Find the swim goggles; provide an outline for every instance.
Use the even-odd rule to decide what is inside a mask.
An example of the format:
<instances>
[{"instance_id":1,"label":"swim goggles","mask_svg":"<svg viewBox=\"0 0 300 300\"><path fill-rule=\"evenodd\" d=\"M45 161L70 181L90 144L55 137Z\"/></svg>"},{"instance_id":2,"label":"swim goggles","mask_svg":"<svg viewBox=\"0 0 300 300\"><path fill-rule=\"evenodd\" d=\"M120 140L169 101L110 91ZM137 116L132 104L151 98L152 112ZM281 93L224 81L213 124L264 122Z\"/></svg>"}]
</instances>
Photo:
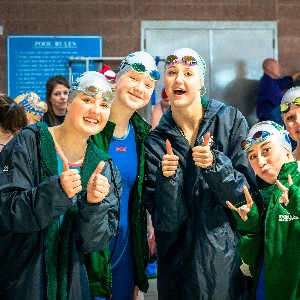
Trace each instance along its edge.
<instances>
[{"instance_id":1,"label":"swim goggles","mask_svg":"<svg viewBox=\"0 0 300 300\"><path fill-rule=\"evenodd\" d=\"M133 70L139 73L143 73L147 72L152 80L154 81L158 81L160 78L160 73L158 71L154 70L152 70L148 71L145 66L141 63L133 63L131 64L126 61L124 61L123 64L125 65L129 65L132 69Z\"/></svg>"},{"instance_id":2,"label":"swim goggles","mask_svg":"<svg viewBox=\"0 0 300 300\"><path fill-rule=\"evenodd\" d=\"M178 56L174 55L170 55L166 58L165 63L165 68L166 68L175 64L181 63L188 66L195 66L195 65L199 66L203 73L204 75L205 71L205 67L202 66L205 66L205 62L203 61L202 60L200 56L199 57L203 65L199 65L197 61L197 59L192 56L183 56L180 60Z\"/></svg>"},{"instance_id":3,"label":"swim goggles","mask_svg":"<svg viewBox=\"0 0 300 300\"><path fill-rule=\"evenodd\" d=\"M292 102L284 103L280 105L280 109L281 113L287 113L290 109L291 105L294 104L298 106L300 106L300 97L298 97Z\"/></svg>"},{"instance_id":4,"label":"swim goggles","mask_svg":"<svg viewBox=\"0 0 300 300\"><path fill-rule=\"evenodd\" d=\"M241 146L242 150L247 151L253 144L262 142L266 140L266 139L272 135L272 133L265 131L258 131L251 137L246 138L243 142L242 140Z\"/></svg>"},{"instance_id":5,"label":"swim goggles","mask_svg":"<svg viewBox=\"0 0 300 300\"><path fill-rule=\"evenodd\" d=\"M89 86L85 86L87 87L83 88L79 86L73 88L73 86L70 90L71 93L74 90L79 90L83 92L86 95L94 97L100 92L102 92L102 96L104 100L108 102L112 102L114 98L114 96L113 92L109 91L103 91L103 90L92 85Z\"/></svg>"}]
</instances>

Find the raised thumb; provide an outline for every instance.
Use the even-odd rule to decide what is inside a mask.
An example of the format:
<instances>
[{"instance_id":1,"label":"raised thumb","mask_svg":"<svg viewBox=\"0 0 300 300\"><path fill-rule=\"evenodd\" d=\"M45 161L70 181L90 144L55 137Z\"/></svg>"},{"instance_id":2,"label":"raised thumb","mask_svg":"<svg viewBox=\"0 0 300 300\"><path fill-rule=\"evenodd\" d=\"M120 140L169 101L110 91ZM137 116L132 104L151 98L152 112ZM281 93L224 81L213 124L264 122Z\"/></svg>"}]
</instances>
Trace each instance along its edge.
<instances>
[{"instance_id":1,"label":"raised thumb","mask_svg":"<svg viewBox=\"0 0 300 300\"><path fill-rule=\"evenodd\" d=\"M63 155L61 155L62 160L63 164L63 167L62 172L65 172L69 170L69 167L67 158Z\"/></svg>"},{"instance_id":2,"label":"raised thumb","mask_svg":"<svg viewBox=\"0 0 300 300\"><path fill-rule=\"evenodd\" d=\"M169 140L167 138L166 143L166 150L168 155L173 155L173 152L171 144Z\"/></svg>"},{"instance_id":3,"label":"raised thumb","mask_svg":"<svg viewBox=\"0 0 300 300\"><path fill-rule=\"evenodd\" d=\"M94 174L100 174L102 171L105 165L105 162L103 161L101 161L96 168L94 172Z\"/></svg>"},{"instance_id":4,"label":"raised thumb","mask_svg":"<svg viewBox=\"0 0 300 300\"><path fill-rule=\"evenodd\" d=\"M210 132L207 132L205 136L204 135L204 139L202 145L202 146L206 146L209 145L210 137Z\"/></svg>"}]
</instances>

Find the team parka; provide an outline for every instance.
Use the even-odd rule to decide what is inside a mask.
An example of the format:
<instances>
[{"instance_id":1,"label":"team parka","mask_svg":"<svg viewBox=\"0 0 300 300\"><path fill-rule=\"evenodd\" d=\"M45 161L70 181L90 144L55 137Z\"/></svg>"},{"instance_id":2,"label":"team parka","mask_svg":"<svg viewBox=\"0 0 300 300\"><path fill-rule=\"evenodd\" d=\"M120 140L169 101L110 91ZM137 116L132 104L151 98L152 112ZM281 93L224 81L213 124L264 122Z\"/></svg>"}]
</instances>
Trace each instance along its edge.
<instances>
[{"instance_id":1,"label":"team parka","mask_svg":"<svg viewBox=\"0 0 300 300\"><path fill-rule=\"evenodd\" d=\"M238 110L217 101L202 99L202 104L204 108L204 116L198 131L195 146L202 145L203 137L208 132L212 133L211 149L214 159L213 165L206 169L196 166L192 158L192 150L187 140L182 134L172 117L172 113L170 107L165 113L156 129L149 133L145 142L146 154L145 180L143 200L152 218L157 243L158 257L158 292L160 300L178 299L193 300L207 299L222 300L247 299L248 293L245 278L240 270L240 260L237 249L236 221L225 203L228 199L234 204L244 200L243 185L256 188L255 178L245 153L241 150L240 143L247 137L248 127L246 120ZM163 177L161 163L163 157L166 153L166 142L167 138L171 143L173 151L179 158L179 165L174 176L170 177Z\"/></svg>"},{"instance_id":2,"label":"team parka","mask_svg":"<svg viewBox=\"0 0 300 300\"><path fill-rule=\"evenodd\" d=\"M245 222L234 212L238 223L238 233L240 236L240 242L238 246L239 252L245 266L248 267L249 275L253 277L253 286L251 295L251 299L255 299L258 279L260 273L262 260L264 263L264 281L266 300L279 300L283 299L296 300L300 300L300 257L299 253L300 245L300 182L299 162L294 161L284 164L279 172L278 179L285 187L289 188L288 196L290 201L287 206L279 202L283 191L275 184L269 184L261 180L257 180L260 188L260 192L254 200L253 205L248 215L248 220ZM289 186L288 179L289 174L291 175L293 182L292 186ZM238 207L246 203L241 203Z\"/></svg>"},{"instance_id":3,"label":"team parka","mask_svg":"<svg viewBox=\"0 0 300 300\"><path fill-rule=\"evenodd\" d=\"M21 299L47 300L62 299L74 300L81 299L90 299L90 293L84 261L84 253L100 250L107 246L110 239L116 232L118 213L118 200L115 194L115 188L121 189L119 173L106 154L100 150L89 140L81 172L81 182L83 189L77 196L77 203L73 203L64 192L61 187L57 169L57 160L54 142L46 124L42 123L25 128L4 147L0 155L0 299L8 300ZM86 186L91 175L102 160L106 162L101 174L107 177L110 184L110 191L104 200L96 204L91 204L86 201Z\"/></svg>"}]
</instances>

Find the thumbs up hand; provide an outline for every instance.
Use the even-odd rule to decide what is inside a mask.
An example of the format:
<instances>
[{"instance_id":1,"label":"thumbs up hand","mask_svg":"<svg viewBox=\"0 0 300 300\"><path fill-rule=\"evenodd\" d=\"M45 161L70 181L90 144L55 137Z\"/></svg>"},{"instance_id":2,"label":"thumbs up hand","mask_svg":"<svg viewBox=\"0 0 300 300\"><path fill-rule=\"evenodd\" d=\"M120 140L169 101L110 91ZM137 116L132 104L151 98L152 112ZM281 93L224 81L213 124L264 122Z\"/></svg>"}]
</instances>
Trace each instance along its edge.
<instances>
[{"instance_id":1,"label":"thumbs up hand","mask_svg":"<svg viewBox=\"0 0 300 300\"><path fill-rule=\"evenodd\" d=\"M98 203L102 201L106 196L108 194L110 185L109 186L108 180L106 177L100 174L103 169L105 165L105 161L101 161L96 168L94 172L91 176L88 183L87 188L87 201L90 203Z\"/></svg>"},{"instance_id":2,"label":"thumbs up hand","mask_svg":"<svg viewBox=\"0 0 300 300\"><path fill-rule=\"evenodd\" d=\"M166 143L166 150L167 154L163 156L162 165L162 170L163 174L165 177L169 177L174 175L178 166L179 157L175 155L174 155L170 141L167 138Z\"/></svg>"},{"instance_id":3,"label":"thumbs up hand","mask_svg":"<svg viewBox=\"0 0 300 300\"><path fill-rule=\"evenodd\" d=\"M81 182L81 178L79 173L77 169L69 169L68 162L67 158L62 154L63 165L63 169L61 174L60 175L60 182L62 187L68 198L72 198L74 196L79 192L82 190Z\"/></svg>"},{"instance_id":4,"label":"thumbs up hand","mask_svg":"<svg viewBox=\"0 0 300 300\"><path fill-rule=\"evenodd\" d=\"M214 159L211 151L209 143L210 139L210 132L207 132L204 138L203 142L201 146L197 146L193 148L192 149L192 154L195 165L200 167L202 168L206 168L211 167L213 163L213 159Z\"/></svg>"}]
</instances>

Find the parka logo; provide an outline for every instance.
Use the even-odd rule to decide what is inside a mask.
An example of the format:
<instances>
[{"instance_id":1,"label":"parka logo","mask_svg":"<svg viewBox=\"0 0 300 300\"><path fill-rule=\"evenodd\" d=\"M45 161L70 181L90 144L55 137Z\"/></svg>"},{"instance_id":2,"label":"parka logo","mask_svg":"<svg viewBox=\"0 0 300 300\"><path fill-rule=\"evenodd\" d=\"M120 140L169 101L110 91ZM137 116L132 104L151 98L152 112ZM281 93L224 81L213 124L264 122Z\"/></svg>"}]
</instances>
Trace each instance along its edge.
<instances>
[{"instance_id":1,"label":"parka logo","mask_svg":"<svg viewBox=\"0 0 300 300\"><path fill-rule=\"evenodd\" d=\"M286 222L295 220L299 219L298 216L288 215L279 215L279 222Z\"/></svg>"},{"instance_id":2,"label":"parka logo","mask_svg":"<svg viewBox=\"0 0 300 300\"><path fill-rule=\"evenodd\" d=\"M6 172L8 171L8 166L4 166L3 171Z\"/></svg>"},{"instance_id":3,"label":"parka logo","mask_svg":"<svg viewBox=\"0 0 300 300\"><path fill-rule=\"evenodd\" d=\"M211 134L208 144L210 147L214 146L215 143L214 138ZM200 140L200 143L203 144L204 138L204 136L202 136Z\"/></svg>"},{"instance_id":4,"label":"parka logo","mask_svg":"<svg viewBox=\"0 0 300 300\"><path fill-rule=\"evenodd\" d=\"M116 152L126 152L127 151L126 147L116 147Z\"/></svg>"}]
</instances>

